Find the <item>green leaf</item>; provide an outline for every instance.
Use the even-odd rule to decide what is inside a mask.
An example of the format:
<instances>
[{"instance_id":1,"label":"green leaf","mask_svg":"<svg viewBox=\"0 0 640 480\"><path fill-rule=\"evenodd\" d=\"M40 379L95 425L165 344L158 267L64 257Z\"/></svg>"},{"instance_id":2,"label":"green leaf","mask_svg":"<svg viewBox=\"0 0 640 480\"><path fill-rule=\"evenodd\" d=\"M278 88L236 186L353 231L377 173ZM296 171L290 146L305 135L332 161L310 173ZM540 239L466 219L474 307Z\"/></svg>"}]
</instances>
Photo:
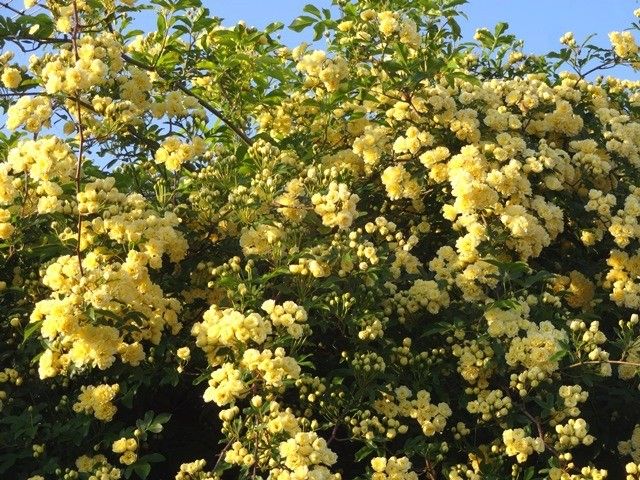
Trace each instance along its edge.
<instances>
[{"instance_id":1,"label":"green leaf","mask_svg":"<svg viewBox=\"0 0 640 480\"><path fill-rule=\"evenodd\" d=\"M168 422L172 416L172 414L168 413L161 413L155 417L154 422L158 423L163 424Z\"/></svg>"},{"instance_id":2,"label":"green leaf","mask_svg":"<svg viewBox=\"0 0 640 480\"><path fill-rule=\"evenodd\" d=\"M57 256L59 256L66 252L67 248L63 244L59 243L52 243L33 247L27 251L28 255L30 256L39 258L43 262Z\"/></svg>"},{"instance_id":3,"label":"green leaf","mask_svg":"<svg viewBox=\"0 0 640 480\"><path fill-rule=\"evenodd\" d=\"M23 333L23 339L22 343L24 344L35 332L39 331L40 328L42 324L42 320L37 322L33 322L28 324Z\"/></svg>"},{"instance_id":4,"label":"green leaf","mask_svg":"<svg viewBox=\"0 0 640 480\"><path fill-rule=\"evenodd\" d=\"M19 457L16 453L8 453L0 456L0 473L6 473L16 462Z\"/></svg>"},{"instance_id":5,"label":"green leaf","mask_svg":"<svg viewBox=\"0 0 640 480\"><path fill-rule=\"evenodd\" d=\"M155 434L162 432L163 428L162 425L154 423L155 424L151 424L146 430L153 433L157 433Z\"/></svg>"},{"instance_id":6,"label":"green leaf","mask_svg":"<svg viewBox=\"0 0 640 480\"><path fill-rule=\"evenodd\" d=\"M154 417L154 412L152 411L147 411L144 416L143 419L138 419L136 422L136 426L142 430L144 430L148 429L152 422Z\"/></svg>"},{"instance_id":7,"label":"green leaf","mask_svg":"<svg viewBox=\"0 0 640 480\"><path fill-rule=\"evenodd\" d=\"M355 459L358 463L362 461L368 457L373 453L376 451L376 447L372 444L366 444L366 445L359 449L355 454Z\"/></svg>"},{"instance_id":8,"label":"green leaf","mask_svg":"<svg viewBox=\"0 0 640 480\"><path fill-rule=\"evenodd\" d=\"M211 375L211 373L206 371L204 372L193 380L192 385L198 385L208 379Z\"/></svg>"},{"instance_id":9,"label":"green leaf","mask_svg":"<svg viewBox=\"0 0 640 480\"><path fill-rule=\"evenodd\" d=\"M463 5L468 3L468 0L449 0L446 5L447 8L453 8L457 6Z\"/></svg>"},{"instance_id":10,"label":"green leaf","mask_svg":"<svg viewBox=\"0 0 640 480\"><path fill-rule=\"evenodd\" d=\"M567 355L569 353L567 349L562 349L564 350L561 350L552 355L549 359L550 362L555 362L561 359Z\"/></svg>"},{"instance_id":11,"label":"green leaf","mask_svg":"<svg viewBox=\"0 0 640 480\"><path fill-rule=\"evenodd\" d=\"M315 40L313 41L317 41L321 39L326 29L326 25L324 22L320 22L315 25L313 29L314 29L315 34L313 39Z\"/></svg>"},{"instance_id":12,"label":"green leaf","mask_svg":"<svg viewBox=\"0 0 640 480\"><path fill-rule=\"evenodd\" d=\"M271 23L265 27L265 33L270 34L277 31L281 30L284 26L284 24L283 23L278 21L279 22L275 22Z\"/></svg>"},{"instance_id":13,"label":"green leaf","mask_svg":"<svg viewBox=\"0 0 640 480\"><path fill-rule=\"evenodd\" d=\"M452 18L447 22L451 29L453 36L455 39L459 39L461 36L461 28L458 22Z\"/></svg>"},{"instance_id":14,"label":"green leaf","mask_svg":"<svg viewBox=\"0 0 640 480\"><path fill-rule=\"evenodd\" d=\"M158 35L163 35L166 31L167 26L166 19L163 15L158 15L156 22L157 30Z\"/></svg>"},{"instance_id":15,"label":"green leaf","mask_svg":"<svg viewBox=\"0 0 640 480\"><path fill-rule=\"evenodd\" d=\"M34 16L24 15L19 18L16 23L21 26L21 30L36 38L47 38L50 36L54 29L53 21L51 17L43 13ZM37 30L32 31L31 28L36 25L39 26Z\"/></svg>"},{"instance_id":16,"label":"green leaf","mask_svg":"<svg viewBox=\"0 0 640 480\"><path fill-rule=\"evenodd\" d=\"M144 480L147 478L151 470L151 467L149 463L143 463L141 464L136 464L133 468L134 472L138 475L138 477Z\"/></svg>"},{"instance_id":17,"label":"green leaf","mask_svg":"<svg viewBox=\"0 0 640 480\"><path fill-rule=\"evenodd\" d=\"M121 396L119 400L121 404L130 409L133 407L133 401L134 397L137 392L137 386L132 386L131 388L127 390L125 394Z\"/></svg>"},{"instance_id":18,"label":"green leaf","mask_svg":"<svg viewBox=\"0 0 640 480\"><path fill-rule=\"evenodd\" d=\"M165 456L159 453L153 453L145 455L139 459L139 462L154 463L158 463L162 462L166 460Z\"/></svg>"},{"instance_id":19,"label":"green leaf","mask_svg":"<svg viewBox=\"0 0 640 480\"><path fill-rule=\"evenodd\" d=\"M520 283L524 288L528 288L537 283L543 282L554 275L548 271L541 270L531 276L524 278Z\"/></svg>"},{"instance_id":20,"label":"green leaf","mask_svg":"<svg viewBox=\"0 0 640 480\"><path fill-rule=\"evenodd\" d=\"M535 474L535 468L532 466L531 466L526 469L526 470L523 477L523 480L532 480Z\"/></svg>"},{"instance_id":21,"label":"green leaf","mask_svg":"<svg viewBox=\"0 0 640 480\"><path fill-rule=\"evenodd\" d=\"M168 422L172 415L168 413L163 413L156 416L149 425L146 429L147 430L153 433L160 433L163 429L163 424Z\"/></svg>"},{"instance_id":22,"label":"green leaf","mask_svg":"<svg viewBox=\"0 0 640 480\"><path fill-rule=\"evenodd\" d=\"M508 29L509 25L507 22L500 22L498 23L497 23L494 29L494 37L497 39L499 37Z\"/></svg>"},{"instance_id":23,"label":"green leaf","mask_svg":"<svg viewBox=\"0 0 640 480\"><path fill-rule=\"evenodd\" d=\"M318 18L318 19L321 18L321 13L319 9L315 6L311 4L307 4L303 9L303 11L312 15Z\"/></svg>"},{"instance_id":24,"label":"green leaf","mask_svg":"<svg viewBox=\"0 0 640 480\"><path fill-rule=\"evenodd\" d=\"M300 32L311 25L315 24L317 19L307 16L300 16L295 19L289 26L290 29L295 31Z\"/></svg>"}]
</instances>

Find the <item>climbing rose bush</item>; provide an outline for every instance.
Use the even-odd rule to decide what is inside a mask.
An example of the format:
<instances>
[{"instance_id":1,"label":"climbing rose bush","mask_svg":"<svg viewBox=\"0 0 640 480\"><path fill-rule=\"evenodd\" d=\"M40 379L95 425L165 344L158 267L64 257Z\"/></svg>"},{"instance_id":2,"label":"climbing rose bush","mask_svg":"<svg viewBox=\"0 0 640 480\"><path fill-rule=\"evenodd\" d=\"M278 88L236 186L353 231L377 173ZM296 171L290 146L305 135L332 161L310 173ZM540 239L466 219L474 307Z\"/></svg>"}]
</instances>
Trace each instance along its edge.
<instances>
[{"instance_id":1,"label":"climbing rose bush","mask_svg":"<svg viewBox=\"0 0 640 480\"><path fill-rule=\"evenodd\" d=\"M308 5L289 27L311 41L289 49L280 41L281 22L259 30L241 23L230 27L196 0L30 0L3 4L0 26L3 129L0 152L0 477L27 480L74 479L276 480L553 479L640 479L640 321L640 82L596 75L612 67L640 68L635 26L611 34L602 46L565 33L556 52L534 57L501 23L463 42L458 22L465 0L335 0L330 10Z\"/></svg>"}]
</instances>

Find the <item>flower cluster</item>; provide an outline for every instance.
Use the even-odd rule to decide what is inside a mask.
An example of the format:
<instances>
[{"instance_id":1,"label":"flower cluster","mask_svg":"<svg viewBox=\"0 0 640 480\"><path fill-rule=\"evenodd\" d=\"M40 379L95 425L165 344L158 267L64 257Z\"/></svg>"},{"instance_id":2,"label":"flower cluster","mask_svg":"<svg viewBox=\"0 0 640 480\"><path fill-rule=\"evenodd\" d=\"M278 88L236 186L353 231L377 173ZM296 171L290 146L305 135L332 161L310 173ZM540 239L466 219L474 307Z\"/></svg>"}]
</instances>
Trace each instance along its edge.
<instances>
[{"instance_id":1,"label":"flower cluster","mask_svg":"<svg viewBox=\"0 0 640 480\"><path fill-rule=\"evenodd\" d=\"M506 454L510 456L516 456L517 461L520 463L524 463L530 455L532 455L534 452L541 453L545 450L545 446L541 438L534 438L527 436L524 430L520 428L504 430L502 438L506 449Z\"/></svg>"},{"instance_id":2,"label":"flower cluster","mask_svg":"<svg viewBox=\"0 0 640 480\"><path fill-rule=\"evenodd\" d=\"M274 300L268 300L263 303L261 307L268 315L274 327L285 327L288 333L295 338L299 338L303 333L303 326L308 317L304 308L291 301L286 301L281 305L277 305Z\"/></svg>"},{"instance_id":3,"label":"flower cluster","mask_svg":"<svg viewBox=\"0 0 640 480\"><path fill-rule=\"evenodd\" d=\"M206 150L206 144L202 138L197 137L193 138L189 143L182 143L179 137L173 136L166 139L155 153L154 159L156 163L165 165L168 170L175 171L180 169L183 164L203 154Z\"/></svg>"},{"instance_id":4,"label":"flower cluster","mask_svg":"<svg viewBox=\"0 0 640 480\"><path fill-rule=\"evenodd\" d=\"M637 56L639 49L631 32L626 31L624 32L612 32L609 34L609 38L613 46L616 55L624 59L629 59Z\"/></svg>"},{"instance_id":5,"label":"flower cluster","mask_svg":"<svg viewBox=\"0 0 640 480\"><path fill-rule=\"evenodd\" d=\"M338 89L342 80L348 76L348 64L344 58L338 57L329 59L324 51L317 50L309 54L303 55L295 68L306 75L307 79L305 83L307 86L312 87L321 84L328 92L332 92Z\"/></svg>"},{"instance_id":6,"label":"flower cluster","mask_svg":"<svg viewBox=\"0 0 640 480\"><path fill-rule=\"evenodd\" d=\"M13 130L23 125L26 131L37 133L44 127L50 127L51 123L52 110L50 100L45 96L29 97L25 96L20 98L16 103L12 104L7 113L6 128Z\"/></svg>"},{"instance_id":7,"label":"flower cluster","mask_svg":"<svg viewBox=\"0 0 640 480\"><path fill-rule=\"evenodd\" d=\"M122 454L119 459L120 463L127 465L131 465L133 463L137 460L137 454L138 444L135 438L125 438L123 437L113 442L112 447L112 451L115 453Z\"/></svg>"},{"instance_id":8,"label":"flower cluster","mask_svg":"<svg viewBox=\"0 0 640 480\"><path fill-rule=\"evenodd\" d=\"M408 480L417 480L418 476L415 472L411 471L412 464L407 457L402 457L398 458L393 456L388 459L384 457L376 457L371 460L371 466L374 471L372 476L372 480L385 480L389 479Z\"/></svg>"},{"instance_id":9,"label":"flower cluster","mask_svg":"<svg viewBox=\"0 0 640 480\"><path fill-rule=\"evenodd\" d=\"M105 384L95 386L91 385L87 386L83 386L77 402L73 406L74 411L92 414L99 420L108 422L111 421L117 410L114 404L112 403L119 390L119 384L109 385Z\"/></svg>"},{"instance_id":10,"label":"flower cluster","mask_svg":"<svg viewBox=\"0 0 640 480\"><path fill-rule=\"evenodd\" d=\"M331 182L329 186L326 194L315 193L311 199L316 213L321 217L323 225L331 227L338 227L341 229L346 229L350 227L357 213L356 206L360 199L358 195L350 192L347 185L342 183Z\"/></svg>"},{"instance_id":11,"label":"flower cluster","mask_svg":"<svg viewBox=\"0 0 640 480\"><path fill-rule=\"evenodd\" d=\"M312 478L320 480L338 480L342 477L338 474L331 474L328 468L334 464L337 459L337 455L327 447L326 441L322 438L320 438L314 433L299 432L294 437L283 442L279 446L279 453L283 460L283 466L286 468L277 468L272 470L270 479L279 480L293 480L299 478Z\"/></svg>"},{"instance_id":12,"label":"flower cluster","mask_svg":"<svg viewBox=\"0 0 640 480\"><path fill-rule=\"evenodd\" d=\"M619 452L623 455L630 455L635 463L640 463L640 425L635 425L630 440L621 441L618 445Z\"/></svg>"},{"instance_id":13,"label":"flower cluster","mask_svg":"<svg viewBox=\"0 0 640 480\"><path fill-rule=\"evenodd\" d=\"M639 477L640 431L635 413L640 400L640 332L637 311L640 306L640 82L588 74L615 66L639 67L636 26L610 35L611 45L601 48L565 33L560 51L548 57L531 56L503 24L475 32L476 43L461 42L457 17L465 1L335 0L330 10L308 5L290 28L310 28L325 45L287 47L280 42L278 22L260 30L243 23L224 25L196 0L157 3L156 33L130 30L150 2L44 0L33 15L0 5L0 23L13 43L33 56L0 54L1 100L10 134L0 136L0 393L1 424L0 447L0 477L64 480L158 477L163 460L176 466L175 480L264 479L276 480L403 479L551 478L561 480Z\"/></svg>"}]
</instances>

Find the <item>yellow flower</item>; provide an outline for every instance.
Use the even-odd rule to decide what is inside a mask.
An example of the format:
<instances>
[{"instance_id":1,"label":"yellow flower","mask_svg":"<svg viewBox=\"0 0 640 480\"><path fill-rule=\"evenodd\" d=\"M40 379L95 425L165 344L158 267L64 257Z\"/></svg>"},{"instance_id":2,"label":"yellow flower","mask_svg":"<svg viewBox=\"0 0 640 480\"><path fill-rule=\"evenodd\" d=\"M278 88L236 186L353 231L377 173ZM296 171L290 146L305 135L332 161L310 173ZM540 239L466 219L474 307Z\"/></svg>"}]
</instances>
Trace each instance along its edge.
<instances>
[{"instance_id":1,"label":"yellow flower","mask_svg":"<svg viewBox=\"0 0 640 480\"><path fill-rule=\"evenodd\" d=\"M21 71L15 68L5 68L0 79L2 83L6 88L13 89L17 88L20 84L22 80Z\"/></svg>"},{"instance_id":2,"label":"yellow flower","mask_svg":"<svg viewBox=\"0 0 640 480\"><path fill-rule=\"evenodd\" d=\"M127 439L123 437L113 442L112 447L112 451L115 453L123 453L127 451Z\"/></svg>"},{"instance_id":3,"label":"yellow flower","mask_svg":"<svg viewBox=\"0 0 640 480\"><path fill-rule=\"evenodd\" d=\"M189 359L191 354L189 347L184 346L186 347L182 347L177 350L176 354L181 360L185 360L185 361Z\"/></svg>"},{"instance_id":4,"label":"yellow flower","mask_svg":"<svg viewBox=\"0 0 640 480\"><path fill-rule=\"evenodd\" d=\"M119 459L120 462L125 465L130 465L134 463L137 459L137 455L135 452L131 451L126 451Z\"/></svg>"},{"instance_id":5,"label":"yellow flower","mask_svg":"<svg viewBox=\"0 0 640 480\"><path fill-rule=\"evenodd\" d=\"M119 384L110 385L105 384L94 386L81 386L81 393L78 398L78 402L73 405L73 410L78 413L82 412L88 414L92 413L97 419L108 422L110 422L118 409L111 403L119 390Z\"/></svg>"},{"instance_id":6,"label":"yellow flower","mask_svg":"<svg viewBox=\"0 0 640 480\"><path fill-rule=\"evenodd\" d=\"M384 457L376 457L371 460L371 465L374 471L377 472L384 472L387 464L387 459Z\"/></svg>"},{"instance_id":7,"label":"yellow flower","mask_svg":"<svg viewBox=\"0 0 640 480\"><path fill-rule=\"evenodd\" d=\"M616 54L623 59L629 59L637 56L639 48L631 32L627 31L621 32L614 31L609 34L609 38Z\"/></svg>"}]
</instances>

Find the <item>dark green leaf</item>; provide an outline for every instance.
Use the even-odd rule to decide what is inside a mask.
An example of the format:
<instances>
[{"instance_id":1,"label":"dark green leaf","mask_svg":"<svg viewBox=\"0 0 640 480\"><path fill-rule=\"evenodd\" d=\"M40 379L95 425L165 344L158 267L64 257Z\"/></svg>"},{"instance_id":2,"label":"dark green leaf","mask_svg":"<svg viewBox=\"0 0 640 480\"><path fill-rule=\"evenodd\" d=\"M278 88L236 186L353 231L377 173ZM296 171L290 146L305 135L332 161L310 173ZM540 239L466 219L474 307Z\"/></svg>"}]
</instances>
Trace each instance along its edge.
<instances>
[{"instance_id":1,"label":"dark green leaf","mask_svg":"<svg viewBox=\"0 0 640 480\"><path fill-rule=\"evenodd\" d=\"M145 480L148 476L151 470L151 466L147 463L142 463L144 464L138 464L133 467L133 469L140 479Z\"/></svg>"}]
</instances>

